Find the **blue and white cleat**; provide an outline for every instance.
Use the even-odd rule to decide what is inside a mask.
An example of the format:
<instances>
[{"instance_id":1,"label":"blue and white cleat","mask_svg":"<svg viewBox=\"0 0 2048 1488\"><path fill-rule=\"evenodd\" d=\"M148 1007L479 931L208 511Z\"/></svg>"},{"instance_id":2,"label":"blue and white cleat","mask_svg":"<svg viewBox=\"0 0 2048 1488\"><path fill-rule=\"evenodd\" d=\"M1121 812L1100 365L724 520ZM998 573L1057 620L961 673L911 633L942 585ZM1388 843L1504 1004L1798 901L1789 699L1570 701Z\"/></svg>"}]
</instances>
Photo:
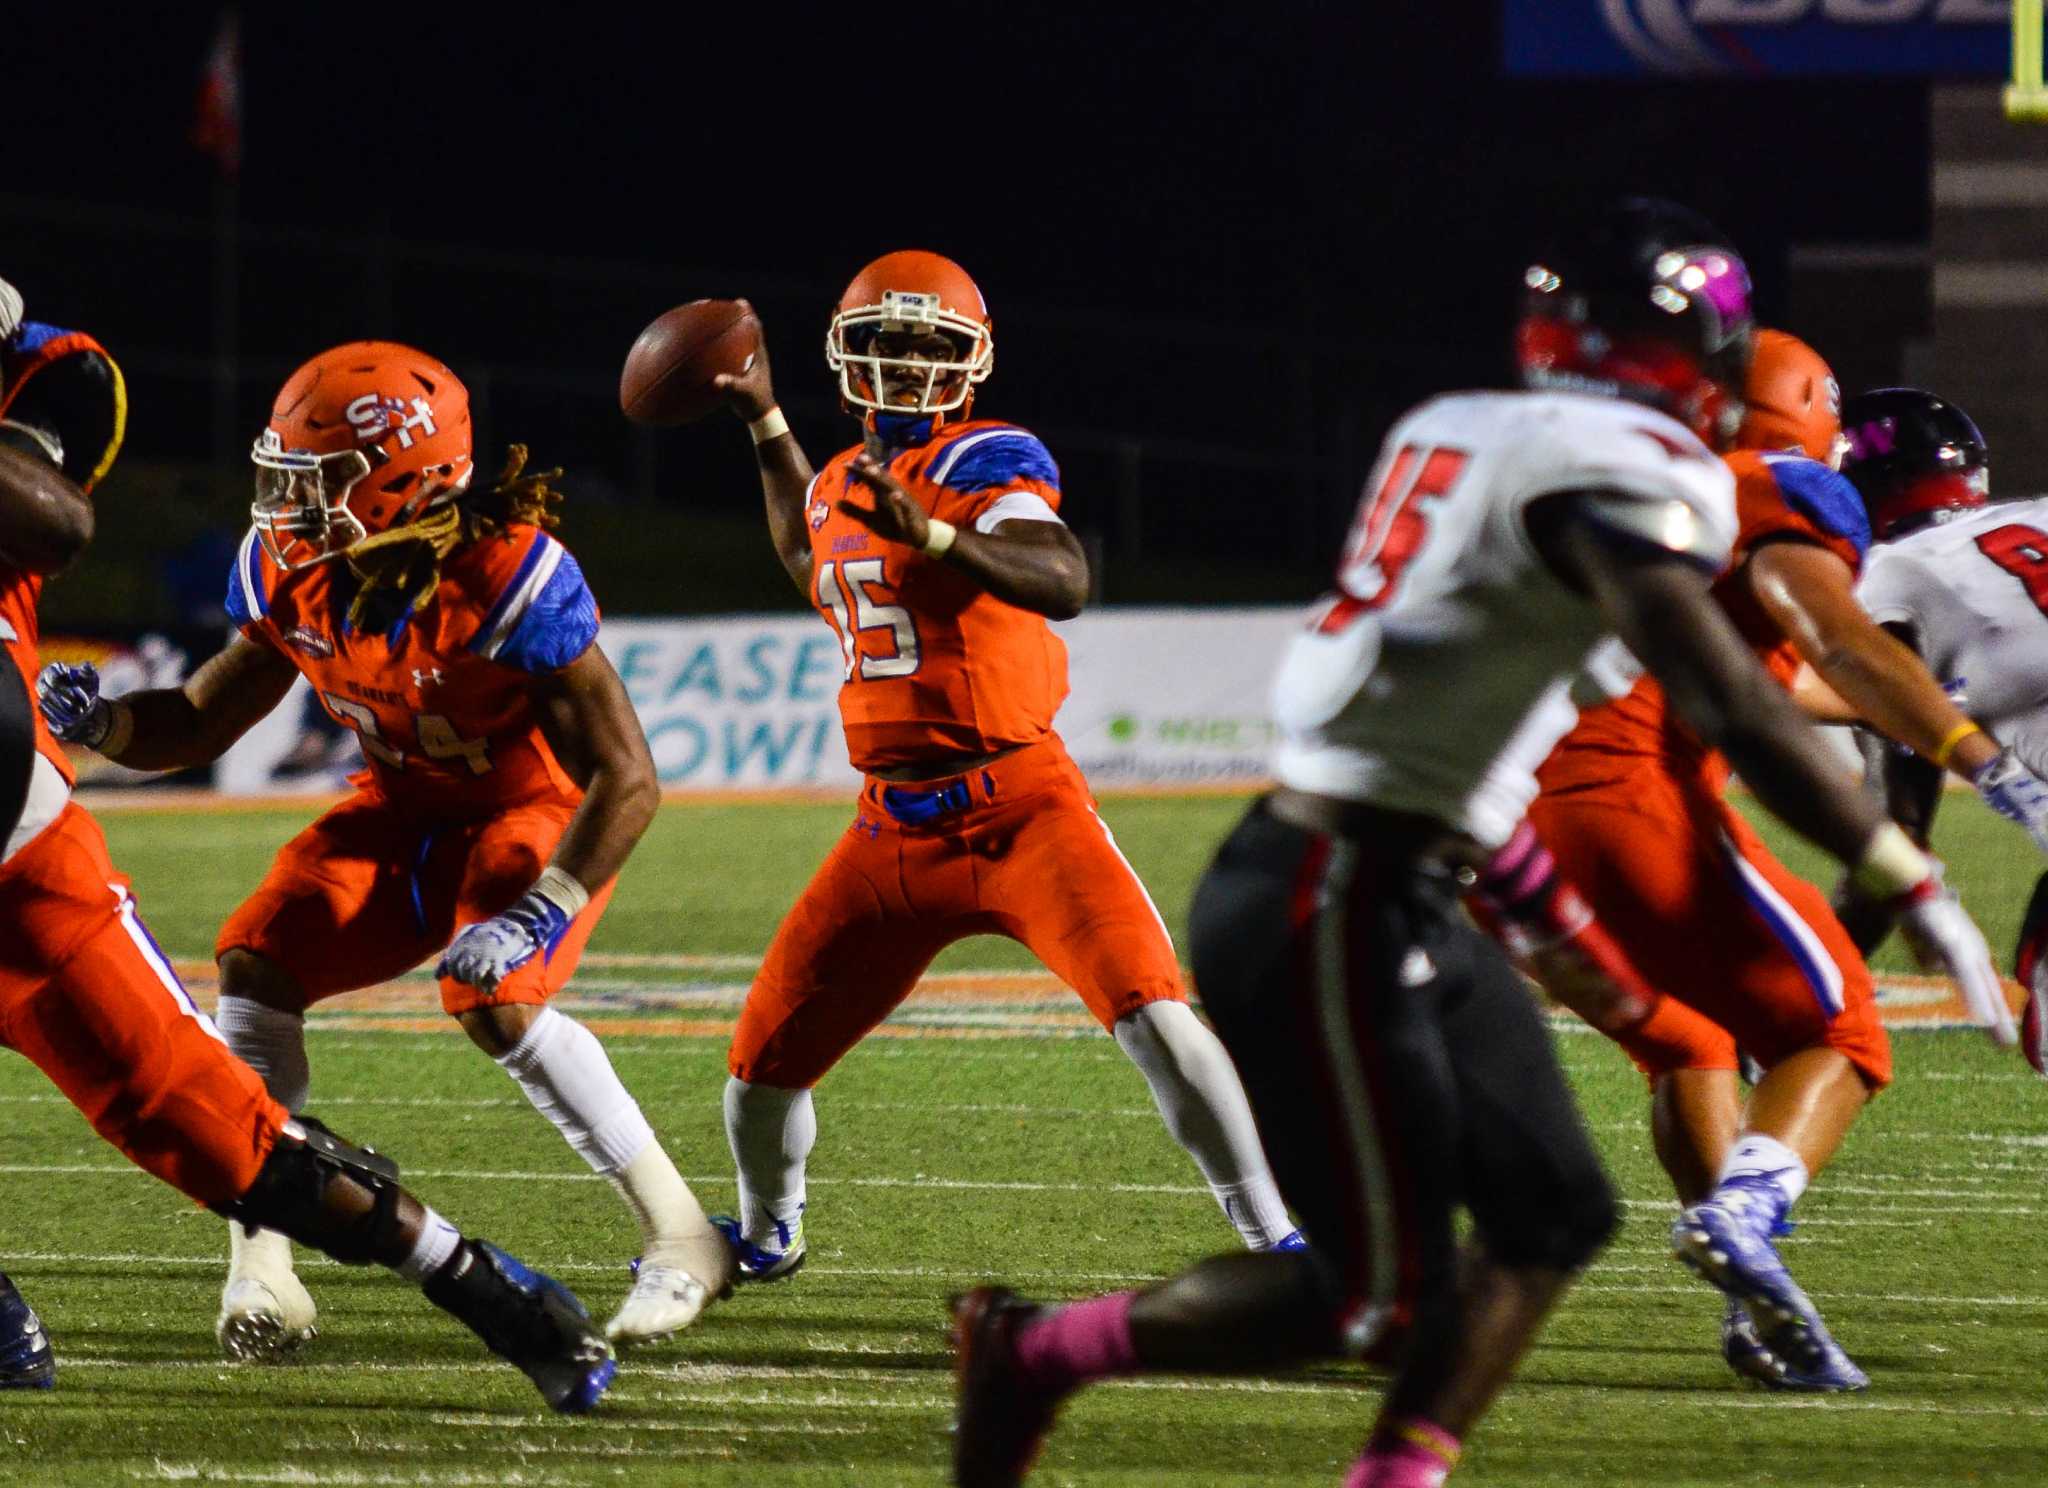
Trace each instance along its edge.
<instances>
[{"instance_id":1,"label":"blue and white cleat","mask_svg":"<svg viewBox=\"0 0 2048 1488\"><path fill-rule=\"evenodd\" d=\"M735 1260L734 1284L766 1283L790 1277L803 1266L808 1255L801 1209L793 1225L774 1221L775 1237L773 1244L746 1238L738 1219L725 1215L710 1216L711 1222L726 1238L733 1249Z\"/></svg>"},{"instance_id":2,"label":"blue and white cleat","mask_svg":"<svg viewBox=\"0 0 2048 1488\"><path fill-rule=\"evenodd\" d=\"M1311 1248L1308 1238L1302 1230L1298 1228L1291 1231L1271 1246L1270 1251L1277 1253L1291 1253L1306 1252Z\"/></svg>"},{"instance_id":3,"label":"blue and white cleat","mask_svg":"<svg viewBox=\"0 0 2048 1488\"><path fill-rule=\"evenodd\" d=\"M1774 1388L1822 1392L1862 1390L1869 1379L1832 1339L1819 1312L1786 1268L1771 1238L1785 1209L1783 1199L1768 1179L1734 1178L1720 1185L1708 1199L1682 1211L1671 1230L1674 1256L1745 1309L1754 1323L1759 1343L1783 1366Z\"/></svg>"},{"instance_id":4,"label":"blue and white cleat","mask_svg":"<svg viewBox=\"0 0 2048 1488\"><path fill-rule=\"evenodd\" d=\"M0 1389L49 1389L54 1387L56 1370L53 1353L47 1333L38 1317L4 1273L0 1273Z\"/></svg>"},{"instance_id":5,"label":"blue and white cleat","mask_svg":"<svg viewBox=\"0 0 2048 1488\"><path fill-rule=\"evenodd\" d=\"M609 1344L593 1325L582 1302L565 1286L486 1241L465 1239L452 1259L424 1287L427 1298L468 1325L491 1350L525 1372L553 1411L580 1415L593 1409L613 1380L618 1365Z\"/></svg>"}]
</instances>

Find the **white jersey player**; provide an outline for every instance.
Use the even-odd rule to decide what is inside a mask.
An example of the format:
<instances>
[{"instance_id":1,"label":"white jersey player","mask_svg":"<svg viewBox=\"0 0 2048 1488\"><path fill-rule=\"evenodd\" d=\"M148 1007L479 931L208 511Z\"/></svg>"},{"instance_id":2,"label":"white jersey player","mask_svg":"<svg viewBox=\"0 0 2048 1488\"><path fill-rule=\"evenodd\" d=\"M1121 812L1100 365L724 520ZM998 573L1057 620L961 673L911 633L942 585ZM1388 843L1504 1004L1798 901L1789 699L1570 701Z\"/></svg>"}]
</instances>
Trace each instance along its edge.
<instances>
[{"instance_id":1,"label":"white jersey player","mask_svg":"<svg viewBox=\"0 0 2048 1488\"><path fill-rule=\"evenodd\" d=\"M1291 647L1275 688L1275 712L1283 733L1274 773L1290 787L1438 817L1490 849L1504 843L1537 791L1533 771L1577 716L1564 690L1611 628L1608 619L1542 557L1528 526L1530 511L1547 497L1573 492L1580 512L1629 546L1672 554L1711 577L1725 565L1736 531L1733 476L1697 434L1651 407L1585 393L1464 393L1432 400L1410 413L1391 431L1339 564L1337 593Z\"/></svg>"},{"instance_id":2,"label":"white jersey player","mask_svg":"<svg viewBox=\"0 0 2048 1488\"><path fill-rule=\"evenodd\" d=\"M1989 452L1975 424L1960 408L1922 389L1887 388L1861 394L1844 404L1845 473L1864 497L1875 539L1856 592L1870 615L1914 648L1977 726L2003 742L2004 794L2022 804L2043 800L2038 777L2048 773L2048 499L1989 503ZM2014 956L2014 974L2029 993L2020 1022L2020 1046L2037 1071L2048 1076L2048 883L2046 874L2037 883ZM1928 760L1879 744L1865 748L1894 818L1925 847L1940 799L1944 759ZM2048 852L2048 823L1986 793L1994 807L2019 820ZM1880 919L1851 927L1866 948L1881 939L1889 924ZM1831 717L1825 697L1812 710Z\"/></svg>"},{"instance_id":3,"label":"white jersey player","mask_svg":"<svg viewBox=\"0 0 2048 1488\"><path fill-rule=\"evenodd\" d=\"M1707 593L1736 532L1731 481L1706 441L1733 433L1752 332L1746 270L1712 225L1670 204L1636 201L1614 207L1527 275L1531 301L1519 335L1527 393L1454 395L1421 406L1390 433L1338 568L1337 590L1286 655L1277 686L1279 787L1250 808L1203 877L1190 912L1190 950L1206 1007L1242 1076L1282 1190L1312 1242L1306 1253L1221 1256L1149 1290L1040 1310L995 1287L955 1301L961 1384L954 1481L965 1486L1017 1484L1067 1392L1112 1373L1262 1368L1320 1356L1368 1354L1397 1364L1379 1424L1347 1483L1437 1485L1557 1298L1612 1232L1616 1206L1531 1000L1501 954L1456 907L1535 789L1499 762L1571 721L1564 689L1597 641L1617 632L1786 820L1852 865L1875 893L1911 896L1909 912L1975 982L1996 984L1981 937L1934 880L1929 860L1871 805L1762 672ZM1532 860L1516 878L1532 907L1557 904L1555 880ZM1462 1265L1453 1228L1460 1204L1473 1219Z\"/></svg>"}]
</instances>

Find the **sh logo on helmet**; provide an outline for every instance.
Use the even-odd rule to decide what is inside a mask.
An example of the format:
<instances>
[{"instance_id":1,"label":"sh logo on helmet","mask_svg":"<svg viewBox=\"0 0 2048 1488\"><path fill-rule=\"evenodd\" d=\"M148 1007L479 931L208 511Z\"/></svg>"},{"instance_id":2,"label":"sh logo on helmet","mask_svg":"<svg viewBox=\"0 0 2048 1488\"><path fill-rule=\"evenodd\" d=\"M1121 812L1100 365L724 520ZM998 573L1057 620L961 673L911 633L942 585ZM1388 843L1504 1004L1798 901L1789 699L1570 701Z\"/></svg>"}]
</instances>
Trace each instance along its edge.
<instances>
[{"instance_id":1,"label":"sh logo on helmet","mask_svg":"<svg viewBox=\"0 0 2048 1488\"><path fill-rule=\"evenodd\" d=\"M2010 19L2010 0L1599 0L1601 14L1617 40L1641 63L1657 71L1680 73L1748 71L1741 47L1727 38L1713 36L1709 28L1784 28L1815 20L1846 26L1873 27L1929 20L1936 24L1979 25L2004 23Z\"/></svg>"}]
</instances>

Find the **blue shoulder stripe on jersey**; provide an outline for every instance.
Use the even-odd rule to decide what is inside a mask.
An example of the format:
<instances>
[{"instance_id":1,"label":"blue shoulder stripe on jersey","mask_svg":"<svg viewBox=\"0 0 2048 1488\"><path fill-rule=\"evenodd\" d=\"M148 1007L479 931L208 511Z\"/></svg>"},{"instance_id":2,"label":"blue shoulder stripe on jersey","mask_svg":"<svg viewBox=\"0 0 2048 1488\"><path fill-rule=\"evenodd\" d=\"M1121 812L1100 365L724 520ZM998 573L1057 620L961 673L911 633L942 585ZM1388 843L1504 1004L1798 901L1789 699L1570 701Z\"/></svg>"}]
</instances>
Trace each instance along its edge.
<instances>
[{"instance_id":1,"label":"blue shoulder stripe on jersey","mask_svg":"<svg viewBox=\"0 0 2048 1488\"><path fill-rule=\"evenodd\" d=\"M1817 461L1800 455L1767 455L1765 461L1789 505L1826 533L1850 541L1860 561L1870 547L1872 538L1867 511L1859 493L1844 475Z\"/></svg>"},{"instance_id":2,"label":"blue shoulder stripe on jersey","mask_svg":"<svg viewBox=\"0 0 2048 1488\"><path fill-rule=\"evenodd\" d=\"M946 449L932 467L929 477L936 483L967 494L1027 478L1058 488L1060 477L1058 467L1043 443L1026 429L1004 427L970 434Z\"/></svg>"},{"instance_id":3,"label":"blue shoulder stripe on jersey","mask_svg":"<svg viewBox=\"0 0 2048 1488\"><path fill-rule=\"evenodd\" d=\"M554 672L579 658L595 640L599 626L596 602L574 557L557 544L553 545L560 556L497 651L496 661L529 672Z\"/></svg>"},{"instance_id":4,"label":"blue shoulder stripe on jersey","mask_svg":"<svg viewBox=\"0 0 2048 1488\"><path fill-rule=\"evenodd\" d=\"M39 349L50 341L71 333L62 328L34 321L23 321L8 342L9 349L21 353L28 353Z\"/></svg>"},{"instance_id":5,"label":"blue shoulder stripe on jersey","mask_svg":"<svg viewBox=\"0 0 2048 1488\"><path fill-rule=\"evenodd\" d=\"M226 610L231 622L238 628L249 626L267 614L268 598L260 542L253 526L239 546L227 585Z\"/></svg>"},{"instance_id":6,"label":"blue shoulder stripe on jersey","mask_svg":"<svg viewBox=\"0 0 2048 1488\"><path fill-rule=\"evenodd\" d=\"M532 598L531 588L537 570L548 557L551 548L560 549L544 532L536 532L535 537L514 575L485 618L471 644L472 651L492 657L520 618L519 609Z\"/></svg>"}]
</instances>

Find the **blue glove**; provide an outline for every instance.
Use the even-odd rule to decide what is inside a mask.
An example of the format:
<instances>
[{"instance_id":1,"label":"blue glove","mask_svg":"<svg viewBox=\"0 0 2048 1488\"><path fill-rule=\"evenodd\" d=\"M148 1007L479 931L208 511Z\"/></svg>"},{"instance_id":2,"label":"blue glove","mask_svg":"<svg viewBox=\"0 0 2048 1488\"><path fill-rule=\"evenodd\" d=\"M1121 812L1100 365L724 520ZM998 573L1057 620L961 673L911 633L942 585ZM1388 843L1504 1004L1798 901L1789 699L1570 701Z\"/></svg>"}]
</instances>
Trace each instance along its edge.
<instances>
[{"instance_id":1,"label":"blue glove","mask_svg":"<svg viewBox=\"0 0 2048 1488\"><path fill-rule=\"evenodd\" d=\"M51 730L59 739L95 750L104 742L113 724L113 713L108 701L99 695L100 678L92 663L71 664L53 663L42 668L37 681L38 706Z\"/></svg>"},{"instance_id":2,"label":"blue glove","mask_svg":"<svg viewBox=\"0 0 2048 1488\"><path fill-rule=\"evenodd\" d=\"M565 935L573 916L537 890L531 890L512 906L494 917L465 927L450 944L436 969L436 976L462 982L490 994L506 976L539 954L546 958Z\"/></svg>"},{"instance_id":3,"label":"blue glove","mask_svg":"<svg viewBox=\"0 0 2048 1488\"><path fill-rule=\"evenodd\" d=\"M2030 771L2007 749L1972 775L1972 785L1994 810L2025 829L2044 853L2048 853L2048 785Z\"/></svg>"}]
</instances>

